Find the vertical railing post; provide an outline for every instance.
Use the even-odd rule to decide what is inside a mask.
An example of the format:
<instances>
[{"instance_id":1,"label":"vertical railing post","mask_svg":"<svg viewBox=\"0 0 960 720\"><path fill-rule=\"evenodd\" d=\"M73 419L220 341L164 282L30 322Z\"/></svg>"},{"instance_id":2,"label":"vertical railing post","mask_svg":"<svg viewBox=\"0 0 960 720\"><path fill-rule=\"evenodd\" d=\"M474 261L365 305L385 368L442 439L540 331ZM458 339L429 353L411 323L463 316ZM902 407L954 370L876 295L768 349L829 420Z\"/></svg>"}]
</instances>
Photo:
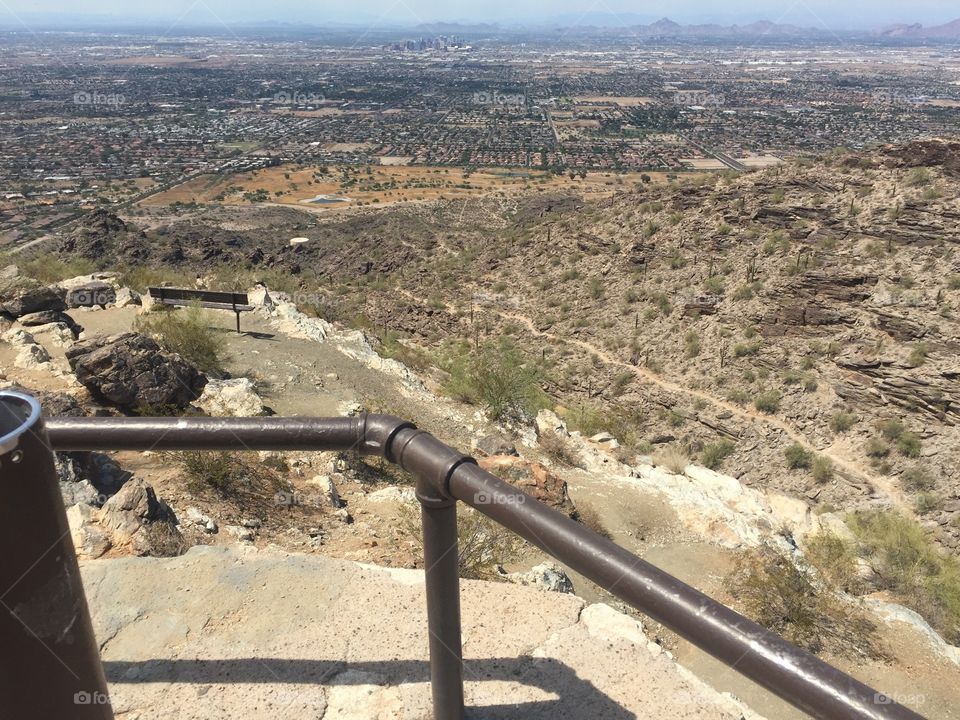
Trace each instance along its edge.
<instances>
[{"instance_id":1,"label":"vertical railing post","mask_svg":"<svg viewBox=\"0 0 960 720\"><path fill-rule=\"evenodd\" d=\"M464 712L461 629L456 500L441 497L424 483L417 483L417 497L421 502L430 662L434 720L462 720Z\"/></svg>"},{"instance_id":2,"label":"vertical railing post","mask_svg":"<svg viewBox=\"0 0 960 720\"><path fill-rule=\"evenodd\" d=\"M0 695L3 699L2 716L14 718L69 718L73 720L110 720L113 715L61 494L53 456L36 400L20 393L0 392L0 547L4 555L0 567L0 651L3 657L0 672Z\"/></svg>"}]
</instances>

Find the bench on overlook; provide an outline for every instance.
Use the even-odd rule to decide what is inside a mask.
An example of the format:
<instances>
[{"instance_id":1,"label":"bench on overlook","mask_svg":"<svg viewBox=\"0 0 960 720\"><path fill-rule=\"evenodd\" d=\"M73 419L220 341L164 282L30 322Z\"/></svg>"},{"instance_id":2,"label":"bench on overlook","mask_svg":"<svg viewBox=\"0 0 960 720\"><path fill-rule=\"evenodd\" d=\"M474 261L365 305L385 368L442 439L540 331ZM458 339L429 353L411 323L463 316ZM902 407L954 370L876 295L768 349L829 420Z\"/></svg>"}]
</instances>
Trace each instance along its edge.
<instances>
[{"instance_id":1,"label":"bench on overlook","mask_svg":"<svg viewBox=\"0 0 960 720\"><path fill-rule=\"evenodd\" d=\"M240 314L245 311L251 311L255 308L249 304L247 293L162 287L158 288L150 287L147 292L154 299L166 305L183 307L197 304L201 307L212 309L231 310L236 314L236 331L240 334Z\"/></svg>"}]
</instances>

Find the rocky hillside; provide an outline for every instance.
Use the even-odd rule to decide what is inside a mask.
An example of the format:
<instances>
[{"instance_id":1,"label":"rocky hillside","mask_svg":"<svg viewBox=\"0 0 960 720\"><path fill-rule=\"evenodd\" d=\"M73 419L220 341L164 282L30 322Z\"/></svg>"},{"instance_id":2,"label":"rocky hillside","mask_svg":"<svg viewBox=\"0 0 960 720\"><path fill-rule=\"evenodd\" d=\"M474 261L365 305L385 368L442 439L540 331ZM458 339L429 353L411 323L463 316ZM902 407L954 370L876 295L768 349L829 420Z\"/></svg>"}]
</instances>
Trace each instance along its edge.
<instances>
[{"instance_id":1,"label":"rocky hillside","mask_svg":"<svg viewBox=\"0 0 960 720\"><path fill-rule=\"evenodd\" d=\"M743 175L639 187L592 205L572 196L427 204L325 217L290 211L235 211L227 231L223 209L178 219L136 218L124 226L101 218L64 241L63 249L95 260L104 256L211 275L219 283L264 278L322 316L357 325L389 343L397 338L428 350L422 362L444 368L456 339L476 344L509 335L542 370L544 390L578 416L602 414L623 445L646 453L667 445L694 458L721 442L723 468L749 485L792 492L825 509L894 502L910 506L950 549L960 547L958 463L958 326L954 316L960 300L960 262L955 256L960 234L960 144L933 141L866 154L844 154ZM307 236L310 242L290 246L292 235Z\"/></svg>"}]
</instances>

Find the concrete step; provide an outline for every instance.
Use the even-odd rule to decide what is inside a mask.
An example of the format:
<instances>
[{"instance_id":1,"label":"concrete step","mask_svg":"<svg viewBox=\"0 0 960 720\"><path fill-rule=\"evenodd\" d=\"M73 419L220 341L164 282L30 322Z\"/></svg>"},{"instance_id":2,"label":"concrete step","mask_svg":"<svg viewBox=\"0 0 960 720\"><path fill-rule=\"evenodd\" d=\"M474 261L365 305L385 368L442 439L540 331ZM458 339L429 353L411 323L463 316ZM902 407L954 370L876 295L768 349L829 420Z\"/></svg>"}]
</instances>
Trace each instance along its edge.
<instances>
[{"instance_id":1,"label":"concrete step","mask_svg":"<svg viewBox=\"0 0 960 720\"><path fill-rule=\"evenodd\" d=\"M125 720L243 718L247 720L390 719L425 720L431 716L423 572L374 567L312 555L296 555L250 548L197 546L178 559L127 558L82 562L83 578L105 664L116 716ZM468 718L497 718L600 720L756 717L731 697L718 693L688 672L648 639L639 623L603 604L588 605L577 597L508 584L467 581L462 584L463 637Z\"/></svg>"}]
</instances>

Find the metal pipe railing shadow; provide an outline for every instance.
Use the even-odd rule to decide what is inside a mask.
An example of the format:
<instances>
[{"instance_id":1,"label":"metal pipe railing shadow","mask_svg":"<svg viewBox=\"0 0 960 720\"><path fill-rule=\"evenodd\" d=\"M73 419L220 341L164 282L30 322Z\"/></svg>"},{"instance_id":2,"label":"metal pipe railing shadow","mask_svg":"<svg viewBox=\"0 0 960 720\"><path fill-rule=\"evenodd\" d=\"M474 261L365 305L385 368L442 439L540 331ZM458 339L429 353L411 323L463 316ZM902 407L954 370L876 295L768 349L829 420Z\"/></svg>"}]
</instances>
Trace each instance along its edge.
<instances>
[{"instance_id":1,"label":"metal pipe railing shadow","mask_svg":"<svg viewBox=\"0 0 960 720\"><path fill-rule=\"evenodd\" d=\"M105 661L106 680L117 685L142 683L251 684L259 683L278 684L342 684L353 678L355 682L367 682L370 674L385 678L391 684L423 683L431 679L430 663L422 660L391 660L359 661L257 658L228 659L166 659L143 661ZM505 681L536 688L553 698L500 705L482 705L482 717L486 720L515 718L552 720L559 717L569 720L636 720L636 716L575 672L569 666L553 658L521 656L515 657L471 659L468 665L471 682Z\"/></svg>"},{"instance_id":2,"label":"metal pipe railing shadow","mask_svg":"<svg viewBox=\"0 0 960 720\"><path fill-rule=\"evenodd\" d=\"M456 521L456 503L460 500L503 525L627 603L671 629L734 669L814 717L832 720L918 720L920 716L682 582L476 466L475 460L453 449L406 421L381 414L342 418L50 418L45 432L39 417L23 422L37 441L26 444L31 454L47 456L37 473L53 473L50 449L69 451L124 450L350 450L387 459L413 474L423 511L425 575L434 715L436 720L461 720L464 710ZM0 456L1 483L6 489L26 479ZM52 475L42 483L53 488L36 501L57 505L65 527L63 505L54 494L56 480ZM37 402L23 395L0 393L0 406L18 407ZM45 547L20 545L27 551L44 552Z\"/></svg>"}]
</instances>

